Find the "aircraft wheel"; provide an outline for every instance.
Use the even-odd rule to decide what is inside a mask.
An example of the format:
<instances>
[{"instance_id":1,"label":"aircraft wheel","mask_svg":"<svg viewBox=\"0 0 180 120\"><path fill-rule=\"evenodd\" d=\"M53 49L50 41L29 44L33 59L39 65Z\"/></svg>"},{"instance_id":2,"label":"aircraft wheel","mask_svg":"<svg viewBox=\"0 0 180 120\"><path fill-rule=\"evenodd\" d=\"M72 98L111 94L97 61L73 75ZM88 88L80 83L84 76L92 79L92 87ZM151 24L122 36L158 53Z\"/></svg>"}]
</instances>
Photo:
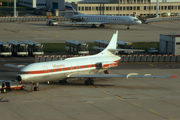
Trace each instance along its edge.
<instances>
[{"instance_id":1,"label":"aircraft wheel","mask_svg":"<svg viewBox=\"0 0 180 120\"><path fill-rule=\"evenodd\" d=\"M127 29L129 30L130 29L128 25Z\"/></svg>"},{"instance_id":2,"label":"aircraft wheel","mask_svg":"<svg viewBox=\"0 0 180 120\"><path fill-rule=\"evenodd\" d=\"M50 25L53 26L53 22L51 20Z\"/></svg>"},{"instance_id":3,"label":"aircraft wheel","mask_svg":"<svg viewBox=\"0 0 180 120\"><path fill-rule=\"evenodd\" d=\"M85 82L85 85L89 85L89 81L87 79Z\"/></svg>"},{"instance_id":4,"label":"aircraft wheel","mask_svg":"<svg viewBox=\"0 0 180 120\"><path fill-rule=\"evenodd\" d=\"M38 87L34 87L34 91L39 91L39 88Z\"/></svg>"},{"instance_id":5,"label":"aircraft wheel","mask_svg":"<svg viewBox=\"0 0 180 120\"><path fill-rule=\"evenodd\" d=\"M65 79L64 78L63 83L68 83L68 81L69 80Z\"/></svg>"},{"instance_id":6,"label":"aircraft wheel","mask_svg":"<svg viewBox=\"0 0 180 120\"><path fill-rule=\"evenodd\" d=\"M34 87L34 91L37 91L37 87Z\"/></svg>"},{"instance_id":7,"label":"aircraft wheel","mask_svg":"<svg viewBox=\"0 0 180 120\"><path fill-rule=\"evenodd\" d=\"M93 85L94 85L94 80L90 80L90 84Z\"/></svg>"},{"instance_id":8,"label":"aircraft wheel","mask_svg":"<svg viewBox=\"0 0 180 120\"><path fill-rule=\"evenodd\" d=\"M104 24L100 24L100 27L105 27L105 25Z\"/></svg>"},{"instance_id":9,"label":"aircraft wheel","mask_svg":"<svg viewBox=\"0 0 180 120\"><path fill-rule=\"evenodd\" d=\"M96 25L92 25L91 28L96 28Z\"/></svg>"},{"instance_id":10,"label":"aircraft wheel","mask_svg":"<svg viewBox=\"0 0 180 120\"><path fill-rule=\"evenodd\" d=\"M1 92L1 93L5 93L6 91L6 89L2 89Z\"/></svg>"}]
</instances>

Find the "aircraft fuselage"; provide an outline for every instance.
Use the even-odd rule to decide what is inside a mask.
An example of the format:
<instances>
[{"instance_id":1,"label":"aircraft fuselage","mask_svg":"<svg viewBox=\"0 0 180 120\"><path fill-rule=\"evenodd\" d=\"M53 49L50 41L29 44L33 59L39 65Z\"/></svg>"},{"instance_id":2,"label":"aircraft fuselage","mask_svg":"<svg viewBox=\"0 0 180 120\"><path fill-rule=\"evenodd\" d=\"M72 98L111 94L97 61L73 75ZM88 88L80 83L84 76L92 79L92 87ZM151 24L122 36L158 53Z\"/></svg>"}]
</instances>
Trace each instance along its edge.
<instances>
[{"instance_id":1,"label":"aircraft fuselage","mask_svg":"<svg viewBox=\"0 0 180 120\"><path fill-rule=\"evenodd\" d=\"M47 81L51 81L62 80L70 76L82 74L96 74L100 72L102 72L108 69L108 68L117 66L119 64L117 63L120 59L120 57L114 55L111 57L105 57L103 58L96 55L94 56L89 56L74 58L70 58L60 61L52 61L48 62L34 63L27 66L23 68L17 76L17 80L22 82L25 83L38 83ZM100 63L102 64L102 68L98 68L97 64ZM111 61L113 62L108 62Z\"/></svg>"},{"instance_id":2,"label":"aircraft fuselage","mask_svg":"<svg viewBox=\"0 0 180 120\"><path fill-rule=\"evenodd\" d=\"M82 14L78 15L73 15L71 18L72 20L82 22L102 22L103 25L103 23L106 24L112 24L127 25L132 25L141 24L142 22L138 19L136 17L128 16L115 16L99 15L83 15L85 14L81 15Z\"/></svg>"}]
</instances>

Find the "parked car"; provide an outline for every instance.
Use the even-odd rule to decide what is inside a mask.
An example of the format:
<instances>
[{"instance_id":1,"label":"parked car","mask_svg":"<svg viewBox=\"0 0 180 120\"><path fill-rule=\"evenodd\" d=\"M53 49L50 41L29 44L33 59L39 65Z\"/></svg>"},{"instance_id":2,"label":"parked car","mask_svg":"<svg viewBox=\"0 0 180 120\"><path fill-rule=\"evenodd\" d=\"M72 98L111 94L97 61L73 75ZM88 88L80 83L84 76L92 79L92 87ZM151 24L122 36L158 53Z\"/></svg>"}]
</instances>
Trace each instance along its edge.
<instances>
[{"instance_id":1,"label":"parked car","mask_svg":"<svg viewBox=\"0 0 180 120\"><path fill-rule=\"evenodd\" d=\"M149 54L158 54L158 50L157 50L154 48L149 48L148 51Z\"/></svg>"}]
</instances>

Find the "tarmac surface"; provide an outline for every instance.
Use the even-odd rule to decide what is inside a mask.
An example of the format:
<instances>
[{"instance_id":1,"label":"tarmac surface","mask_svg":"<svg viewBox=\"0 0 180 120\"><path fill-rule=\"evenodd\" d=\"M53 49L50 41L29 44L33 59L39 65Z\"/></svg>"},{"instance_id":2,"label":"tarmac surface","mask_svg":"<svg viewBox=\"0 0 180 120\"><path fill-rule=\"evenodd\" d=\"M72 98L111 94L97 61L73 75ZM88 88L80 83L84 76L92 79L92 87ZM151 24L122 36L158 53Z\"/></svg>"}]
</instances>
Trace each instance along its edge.
<instances>
[{"instance_id":1,"label":"tarmac surface","mask_svg":"<svg viewBox=\"0 0 180 120\"><path fill-rule=\"evenodd\" d=\"M61 84L58 82L50 82L50 84L44 83L39 84L40 91L31 91L31 85L27 84L25 90L13 90L0 94L1 99L0 104L1 108L0 111L1 115L0 120L8 119L19 120L37 120L41 119L46 120L111 120L179 120L180 116L179 112L180 110L180 77L171 79L169 78L159 78L155 79L151 78L143 78L129 79L123 78L99 79L95 79L95 83L93 86L89 85L84 85L84 80L69 80L69 83L65 84ZM175 33L179 34L180 26L179 28L180 21L174 21L172 22L168 22L145 24L134 26L130 26L130 30L126 30L126 26L108 26L104 28L74 27L61 25L57 26L46 26L44 22L0 22L0 41L17 40L15 41L27 40L31 40L44 43L49 42L63 42L70 39L92 42L97 39L110 40L113 33L117 30L119 31L119 40L130 41L159 41L159 34L164 34ZM124 74L133 73L159 75L168 75L179 76L180 63L119 63L119 67L114 67L109 70L111 74ZM19 70L13 68L5 67L4 64L26 65L33 62L34 57L0 57L0 80L10 80L15 79Z\"/></svg>"},{"instance_id":2,"label":"tarmac surface","mask_svg":"<svg viewBox=\"0 0 180 120\"><path fill-rule=\"evenodd\" d=\"M119 36L118 40L124 41L135 42L158 42L159 40L159 34L180 34L180 21L174 21L160 22L145 24L130 26L129 30L126 29L127 27L123 25L108 25L107 24L105 28L91 28L88 26L81 26L61 25L63 24L56 26L46 26L46 22L44 21L38 22L0 22L0 41L5 41L12 40L19 41L26 40L30 40L42 43L64 43L66 39L67 40L74 40L88 42L94 42L94 40L104 40L108 41L111 39L113 32L114 34L117 29L119 32Z\"/></svg>"},{"instance_id":3,"label":"tarmac surface","mask_svg":"<svg viewBox=\"0 0 180 120\"><path fill-rule=\"evenodd\" d=\"M0 96L2 99L0 102L1 109L0 110L1 115L0 119L31 120L34 119L52 120L57 120L61 119L66 120L103 120L145 120L178 120L180 117L179 110L180 112L180 78L174 78L172 79L168 78L156 78L158 79L148 78L144 79L144 78L129 79L123 78L113 78L109 79L103 78L105 79L95 79L95 83L93 86L89 85L84 85L84 80L71 79L67 84L61 84L58 82L50 82L50 84L44 83L40 83L39 87L41 91L31 91L31 85L27 84L25 90L16 90L8 91L5 93L1 93ZM172 75L179 76L179 70L180 66L179 63L120 63L119 66L111 69L109 71L114 74L123 74L134 73L144 74L148 73L154 75ZM8 80L15 79L16 75L19 70L13 68L5 67L4 68L4 64L26 65L34 61L32 57L5 57L0 59L0 75L2 80Z\"/></svg>"}]
</instances>

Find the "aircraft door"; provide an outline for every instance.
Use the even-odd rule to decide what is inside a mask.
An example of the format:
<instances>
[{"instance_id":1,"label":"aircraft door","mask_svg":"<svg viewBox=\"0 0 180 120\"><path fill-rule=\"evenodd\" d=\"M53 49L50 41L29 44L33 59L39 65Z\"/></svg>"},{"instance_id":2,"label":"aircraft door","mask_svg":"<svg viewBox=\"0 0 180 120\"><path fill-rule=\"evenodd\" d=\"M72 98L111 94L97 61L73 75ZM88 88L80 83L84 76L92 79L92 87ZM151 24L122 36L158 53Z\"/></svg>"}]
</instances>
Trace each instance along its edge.
<instances>
[{"instance_id":1,"label":"aircraft door","mask_svg":"<svg viewBox=\"0 0 180 120\"><path fill-rule=\"evenodd\" d=\"M48 67L45 65L43 66L44 72L43 79L48 81L51 80L51 74L50 76L51 73L49 69L48 71Z\"/></svg>"},{"instance_id":2,"label":"aircraft door","mask_svg":"<svg viewBox=\"0 0 180 120\"><path fill-rule=\"evenodd\" d=\"M49 73L48 67L45 65L43 66L44 72L45 77L47 75L49 75L46 73Z\"/></svg>"}]
</instances>

